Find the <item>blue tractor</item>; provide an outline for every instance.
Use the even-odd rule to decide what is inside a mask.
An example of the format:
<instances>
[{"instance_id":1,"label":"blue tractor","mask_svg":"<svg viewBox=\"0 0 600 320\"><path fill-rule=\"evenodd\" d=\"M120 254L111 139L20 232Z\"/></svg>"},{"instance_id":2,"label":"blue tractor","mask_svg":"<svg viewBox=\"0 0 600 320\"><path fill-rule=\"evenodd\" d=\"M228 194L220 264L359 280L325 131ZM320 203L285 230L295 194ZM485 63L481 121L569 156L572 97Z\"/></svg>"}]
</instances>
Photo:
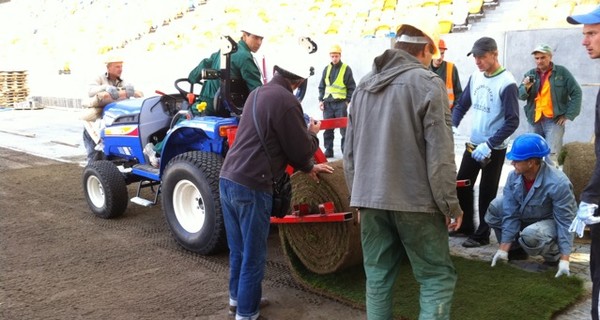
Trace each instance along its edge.
<instances>
[{"instance_id":1,"label":"blue tractor","mask_svg":"<svg viewBox=\"0 0 600 320\"><path fill-rule=\"evenodd\" d=\"M142 206L156 205L160 201L169 227L178 243L188 250L202 254L212 254L226 249L226 238L219 198L219 172L239 120L235 111L228 117L205 116L193 117L190 108L195 99L193 84L189 84L189 92L180 87L188 79L180 79L174 82L178 94L165 94L144 98L119 101L106 106L103 115L104 127L100 134L104 146L95 158L99 160L89 162L83 173L83 189L90 209L97 216L108 219L120 216L125 212L129 201ZM220 105L228 110L241 111L242 106L236 105L230 98L228 73L223 71L228 69L231 54L237 50L237 44L229 37L223 37L221 49L223 65L221 70L206 70L204 79L221 79ZM144 145L161 141L163 146L158 167L151 166L147 155L143 151ZM137 183L137 195L129 200L128 185ZM148 199L141 196L143 189L152 189L152 197Z\"/></svg>"}]
</instances>

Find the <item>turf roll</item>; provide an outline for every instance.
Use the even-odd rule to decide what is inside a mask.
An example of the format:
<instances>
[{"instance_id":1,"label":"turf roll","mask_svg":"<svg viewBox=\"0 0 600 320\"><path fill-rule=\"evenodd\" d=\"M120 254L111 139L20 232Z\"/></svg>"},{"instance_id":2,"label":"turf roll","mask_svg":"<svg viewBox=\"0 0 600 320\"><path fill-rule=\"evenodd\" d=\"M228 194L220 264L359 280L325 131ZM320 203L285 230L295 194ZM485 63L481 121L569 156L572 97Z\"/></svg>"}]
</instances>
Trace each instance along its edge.
<instances>
[{"instance_id":1,"label":"turf roll","mask_svg":"<svg viewBox=\"0 0 600 320\"><path fill-rule=\"evenodd\" d=\"M333 174L320 174L319 184L303 173L296 173L291 177L292 187L292 204L309 204L312 212L319 212L318 205L329 201L334 202L335 212L353 212L353 219L345 222L335 222L282 224L278 226L283 250L293 270L297 267L291 261L299 260L302 265L311 272L318 274L330 274L362 263L362 253L360 241L360 227L358 223L357 215L349 206L349 193L344 178L342 160L329 163L335 170Z\"/></svg>"}]
</instances>

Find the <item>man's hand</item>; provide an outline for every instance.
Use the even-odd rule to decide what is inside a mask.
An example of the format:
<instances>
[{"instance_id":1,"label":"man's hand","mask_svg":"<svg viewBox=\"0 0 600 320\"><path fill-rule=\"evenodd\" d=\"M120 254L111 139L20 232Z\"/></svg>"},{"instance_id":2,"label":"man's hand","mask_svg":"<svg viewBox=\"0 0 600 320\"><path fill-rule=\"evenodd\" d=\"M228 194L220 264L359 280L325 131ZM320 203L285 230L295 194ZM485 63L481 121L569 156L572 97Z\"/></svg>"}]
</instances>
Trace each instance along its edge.
<instances>
[{"instance_id":1,"label":"man's hand","mask_svg":"<svg viewBox=\"0 0 600 320\"><path fill-rule=\"evenodd\" d=\"M309 119L308 130L311 132L315 134L316 134L320 131L321 121L315 120L312 117Z\"/></svg>"},{"instance_id":2,"label":"man's hand","mask_svg":"<svg viewBox=\"0 0 600 320\"><path fill-rule=\"evenodd\" d=\"M562 275L570 276L570 272L569 267L570 264L568 260L560 260L559 262L558 269L557 274L556 272L555 278L557 278Z\"/></svg>"},{"instance_id":3,"label":"man's hand","mask_svg":"<svg viewBox=\"0 0 600 320\"><path fill-rule=\"evenodd\" d=\"M493 267L495 266L498 260L504 260L506 263L508 260L508 252L504 250L500 249L499 248L493 257L491 265Z\"/></svg>"},{"instance_id":4,"label":"man's hand","mask_svg":"<svg viewBox=\"0 0 600 320\"><path fill-rule=\"evenodd\" d=\"M565 117L567 116L562 115L558 117L557 117L555 121L555 123L562 126L566 125L567 120L569 120Z\"/></svg>"},{"instance_id":5,"label":"man's hand","mask_svg":"<svg viewBox=\"0 0 600 320\"><path fill-rule=\"evenodd\" d=\"M123 87L126 92L127 99L128 98L134 97L135 93L134 87L131 85L127 85Z\"/></svg>"},{"instance_id":6,"label":"man's hand","mask_svg":"<svg viewBox=\"0 0 600 320\"><path fill-rule=\"evenodd\" d=\"M594 216L594 213L599 206L596 204L591 204L581 201L577 213L577 215L569 228L569 232L576 232L580 238L583 236L585 225L595 224L600 222L600 217Z\"/></svg>"},{"instance_id":7,"label":"man's hand","mask_svg":"<svg viewBox=\"0 0 600 320\"><path fill-rule=\"evenodd\" d=\"M491 153L491 149L490 148L486 142L482 143L480 143L472 153L472 158L479 162L483 161L486 158L490 157Z\"/></svg>"},{"instance_id":8,"label":"man's hand","mask_svg":"<svg viewBox=\"0 0 600 320\"><path fill-rule=\"evenodd\" d=\"M461 227L463 219L463 212L461 211L459 215L458 215L453 218L446 216L446 223L448 231L456 231Z\"/></svg>"},{"instance_id":9,"label":"man's hand","mask_svg":"<svg viewBox=\"0 0 600 320\"><path fill-rule=\"evenodd\" d=\"M107 86L105 91L110 95L113 100L118 100L119 98L119 91L116 87L112 86Z\"/></svg>"},{"instance_id":10,"label":"man's hand","mask_svg":"<svg viewBox=\"0 0 600 320\"><path fill-rule=\"evenodd\" d=\"M324 102L322 101L319 102L319 107L321 111L324 111Z\"/></svg>"},{"instance_id":11,"label":"man's hand","mask_svg":"<svg viewBox=\"0 0 600 320\"><path fill-rule=\"evenodd\" d=\"M333 167L323 163L319 164L315 164L310 172L308 173L310 177L318 183L319 183L318 173L333 173L334 171Z\"/></svg>"}]
</instances>

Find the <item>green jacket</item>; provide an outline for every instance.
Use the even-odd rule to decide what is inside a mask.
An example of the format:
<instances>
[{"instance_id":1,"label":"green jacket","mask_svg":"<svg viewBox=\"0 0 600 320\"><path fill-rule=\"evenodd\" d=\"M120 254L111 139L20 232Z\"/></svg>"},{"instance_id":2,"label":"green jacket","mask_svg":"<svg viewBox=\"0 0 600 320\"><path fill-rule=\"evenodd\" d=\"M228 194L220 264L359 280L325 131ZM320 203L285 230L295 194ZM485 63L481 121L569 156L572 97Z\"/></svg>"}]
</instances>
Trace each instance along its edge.
<instances>
[{"instance_id":1,"label":"green jacket","mask_svg":"<svg viewBox=\"0 0 600 320\"><path fill-rule=\"evenodd\" d=\"M238 50L231 55L230 75L233 80L244 80L248 91L243 94L245 98L249 92L262 85L261 74L248 47L244 41L240 40L238 43ZM207 103L205 115L215 115L214 98L220 86L220 79L215 80L205 80L198 99L198 103L203 101ZM220 70L220 51L217 51L208 58L203 59L190 73L188 78L191 83L201 83L201 74L202 70L207 68ZM194 114L198 114L197 110L194 105L192 109ZM232 92L236 91L232 86Z\"/></svg>"},{"instance_id":2,"label":"green jacket","mask_svg":"<svg viewBox=\"0 0 600 320\"><path fill-rule=\"evenodd\" d=\"M551 97L553 108L554 118L563 115L568 119L572 121L579 115L581 109L582 99L582 91L580 86L571 73L564 67L559 65L553 64L552 68L552 72L549 78ZM540 78L535 68L527 72L524 77L534 76L535 82L528 92L522 82L519 87L519 99L528 101L524 108L527 119L530 124L534 125L535 107L535 99L540 88Z\"/></svg>"}]
</instances>

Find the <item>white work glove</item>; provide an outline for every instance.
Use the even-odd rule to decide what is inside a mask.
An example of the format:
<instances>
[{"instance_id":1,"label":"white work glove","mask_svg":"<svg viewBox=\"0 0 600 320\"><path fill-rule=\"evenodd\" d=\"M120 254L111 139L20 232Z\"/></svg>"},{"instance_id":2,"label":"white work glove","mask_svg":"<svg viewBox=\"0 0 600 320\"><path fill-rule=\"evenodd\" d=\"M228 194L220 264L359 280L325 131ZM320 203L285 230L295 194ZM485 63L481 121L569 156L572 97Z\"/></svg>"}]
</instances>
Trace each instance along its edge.
<instances>
[{"instance_id":1,"label":"white work glove","mask_svg":"<svg viewBox=\"0 0 600 320\"><path fill-rule=\"evenodd\" d=\"M123 87L126 92L127 98L130 98L134 96L135 92L134 87L131 85L127 85Z\"/></svg>"},{"instance_id":2,"label":"white work glove","mask_svg":"<svg viewBox=\"0 0 600 320\"><path fill-rule=\"evenodd\" d=\"M582 201L579 206L577 214L569 228L569 232L576 232L579 237L583 237L584 229L586 225L594 224L600 222L600 218L593 215L598 206L597 204L590 204Z\"/></svg>"},{"instance_id":3,"label":"white work glove","mask_svg":"<svg viewBox=\"0 0 600 320\"><path fill-rule=\"evenodd\" d=\"M486 158L490 157L491 153L491 150L487 143L480 143L472 153L472 158L479 162L483 161Z\"/></svg>"},{"instance_id":4,"label":"white work glove","mask_svg":"<svg viewBox=\"0 0 600 320\"><path fill-rule=\"evenodd\" d=\"M453 135L459 135L459 131L458 131L457 127L453 126L452 127L452 131Z\"/></svg>"},{"instance_id":5,"label":"white work glove","mask_svg":"<svg viewBox=\"0 0 600 320\"><path fill-rule=\"evenodd\" d=\"M107 86L106 88L106 92L109 93L109 94L113 100L118 100L119 96L119 94L118 89L114 86Z\"/></svg>"},{"instance_id":6,"label":"white work glove","mask_svg":"<svg viewBox=\"0 0 600 320\"><path fill-rule=\"evenodd\" d=\"M494 267L499 259L500 260L508 261L508 252L500 249L498 249L494 256L492 260L491 266Z\"/></svg>"},{"instance_id":7,"label":"white work glove","mask_svg":"<svg viewBox=\"0 0 600 320\"><path fill-rule=\"evenodd\" d=\"M560 260L559 262L558 269L557 274L556 272L555 278L557 278L562 275L570 276L570 272L569 267L570 264L569 261L565 260Z\"/></svg>"}]
</instances>

